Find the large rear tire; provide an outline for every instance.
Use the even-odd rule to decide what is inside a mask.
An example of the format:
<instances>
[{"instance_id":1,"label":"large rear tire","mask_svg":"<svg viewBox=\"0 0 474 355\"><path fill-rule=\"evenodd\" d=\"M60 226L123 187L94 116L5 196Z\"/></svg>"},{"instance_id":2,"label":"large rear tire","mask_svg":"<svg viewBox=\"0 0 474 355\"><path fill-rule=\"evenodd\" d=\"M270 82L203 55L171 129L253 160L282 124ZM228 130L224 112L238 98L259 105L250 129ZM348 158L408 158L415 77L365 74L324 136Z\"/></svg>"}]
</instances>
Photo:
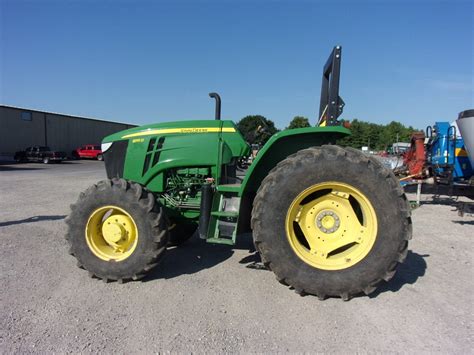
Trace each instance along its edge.
<instances>
[{"instance_id":1,"label":"large rear tire","mask_svg":"<svg viewBox=\"0 0 474 355\"><path fill-rule=\"evenodd\" d=\"M81 194L76 204L71 205L71 212L65 221L68 225L68 232L66 238L70 245L70 253L77 258L79 266L89 271L90 275L100 278L106 281L112 280L123 281L140 279L149 271L156 266L164 253L168 242L168 229L163 210L156 200L153 194L138 184L121 179L103 180L92 186Z\"/></svg>"},{"instance_id":2,"label":"large rear tire","mask_svg":"<svg viewBox=\"0 0 474 355\"><path fill-rule=\"evenodd\" d=\"M408 241L411 237L412 230L409 204L394 175L376 160L354 149L331 146L322 146L299 151L278 164L263 181L256 196L252 213L252 226L255 245L265 265L275 273L279 281L293 287L300 294L313 294L323 299L329 296L342 297L345 301L360 293L371 294L382 280L389 281L393 276L398 263L403 262L407 254Z\"/></svg>"}]
</instances>

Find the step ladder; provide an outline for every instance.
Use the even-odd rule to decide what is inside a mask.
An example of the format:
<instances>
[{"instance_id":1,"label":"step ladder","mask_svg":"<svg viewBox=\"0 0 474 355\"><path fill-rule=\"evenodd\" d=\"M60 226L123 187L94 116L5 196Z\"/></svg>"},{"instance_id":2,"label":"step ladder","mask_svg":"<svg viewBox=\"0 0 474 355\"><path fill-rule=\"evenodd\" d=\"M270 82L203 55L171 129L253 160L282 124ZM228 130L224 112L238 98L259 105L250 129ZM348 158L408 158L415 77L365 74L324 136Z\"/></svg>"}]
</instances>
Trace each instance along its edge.
<instances>
[{"instance_id":1,"label":"step ladder","mask_svg":"<svg viewBox=\"0 0 474 355\"><path fill-rule=\"evenodd\" d=\"M224 185L218 185L214 195L207 237L207 242L221 244L234 245L236 240L237 227L240 203L240 196L239 195L241 184L226 184Z\"/></svg>"}]
</instances>

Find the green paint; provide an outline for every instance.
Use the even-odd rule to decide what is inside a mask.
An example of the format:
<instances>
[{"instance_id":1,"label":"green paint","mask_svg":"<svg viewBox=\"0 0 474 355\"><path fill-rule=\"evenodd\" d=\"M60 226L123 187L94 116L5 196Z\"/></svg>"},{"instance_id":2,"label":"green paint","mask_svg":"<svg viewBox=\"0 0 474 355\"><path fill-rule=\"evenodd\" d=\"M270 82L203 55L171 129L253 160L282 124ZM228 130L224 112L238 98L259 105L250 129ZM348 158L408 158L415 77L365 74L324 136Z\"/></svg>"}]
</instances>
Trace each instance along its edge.
<instances>
[{"instance_id":1,"label":"green paint","mask_svg":"<svg viewBox=\"0 0 474 355\"><path fill-rule=\"evenodd\" d=\"M232 121L200 120L155 124L129 129L104 138L103 144L128 139L128 146L124 162L123 178L142 184L157 195L170 217L176 220L198 220L202 184L212 178L214 182L220 182L224 169L237 159L250 153L250 148ZM257 191L263 179L276 164L299 150L328 143L334 143L338 139L350 134L350 130L337 126L330 127L314 127L286 130L273 135L260 151L248 171L242 184L224 185L217 183L210 226L208 242L232 244L238 232L236 227L231 239L220 238L218 229L219 219L246 220L250 219L250 209L240 207L240 213L221 211L223 196L250 196Z\"/></svg>"},{"instance_id":2,"label":"green paint","mask_svg":"<svg viewBox=\"0 0 474 355\"><path fill-rule=\"evenodd\" d=\"M253 192L257 191L260 184L263 179L273 167L288 156L295 153L300 150L315 146L320 146L324 144L335 144L336 140L350 134L349 130L340 126L331 126L327 127L313 127L285 130L273 135L260 151L252 164L249 168L242 185L241 195L247 192Z\"/></svg>"}]
</instances>

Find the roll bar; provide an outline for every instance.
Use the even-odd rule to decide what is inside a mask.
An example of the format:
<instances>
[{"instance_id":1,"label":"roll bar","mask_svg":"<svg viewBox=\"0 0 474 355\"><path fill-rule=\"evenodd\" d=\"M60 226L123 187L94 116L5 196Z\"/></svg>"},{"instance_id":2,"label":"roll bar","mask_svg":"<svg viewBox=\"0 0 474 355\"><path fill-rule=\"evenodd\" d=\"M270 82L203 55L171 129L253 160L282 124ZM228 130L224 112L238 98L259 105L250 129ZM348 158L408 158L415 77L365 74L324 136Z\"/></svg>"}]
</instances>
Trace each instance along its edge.
<instances>
[{"instance_id":1,"label":"roll bar","mask_svg":"<svg viewBox=\"0 0 474 355\"><path fill-rule=\"evenodd\" d=\"M345 103L339 95L339 85L341 61L342 50L342 46L335 46L328 59L323 69L319 116L318 125L324 122L326 126L334 126L339 124L337 118L342 114Z\"/></svg>"}]
</instances>

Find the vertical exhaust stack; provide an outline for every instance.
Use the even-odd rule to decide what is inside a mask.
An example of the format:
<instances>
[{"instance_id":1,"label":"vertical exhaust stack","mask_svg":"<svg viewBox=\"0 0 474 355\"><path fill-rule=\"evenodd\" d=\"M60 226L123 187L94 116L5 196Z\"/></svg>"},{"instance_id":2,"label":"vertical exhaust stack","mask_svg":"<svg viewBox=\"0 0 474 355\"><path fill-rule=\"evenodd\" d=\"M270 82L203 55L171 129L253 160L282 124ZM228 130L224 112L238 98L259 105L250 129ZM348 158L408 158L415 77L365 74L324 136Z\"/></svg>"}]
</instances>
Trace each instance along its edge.
<instances>
[{"instance_id":1,"label":"vertical exhaust stack","mask_svg":"<svg viewBox=\"0 0 474 355\"><path fill-rule=\"evenodd\" d=\"M218 93L212 92L213 93L209 93L209 97L213 98L216 100L215 115L215 120L220 120L221 118L221 99Z\"/></svg>"}]
</instances>

